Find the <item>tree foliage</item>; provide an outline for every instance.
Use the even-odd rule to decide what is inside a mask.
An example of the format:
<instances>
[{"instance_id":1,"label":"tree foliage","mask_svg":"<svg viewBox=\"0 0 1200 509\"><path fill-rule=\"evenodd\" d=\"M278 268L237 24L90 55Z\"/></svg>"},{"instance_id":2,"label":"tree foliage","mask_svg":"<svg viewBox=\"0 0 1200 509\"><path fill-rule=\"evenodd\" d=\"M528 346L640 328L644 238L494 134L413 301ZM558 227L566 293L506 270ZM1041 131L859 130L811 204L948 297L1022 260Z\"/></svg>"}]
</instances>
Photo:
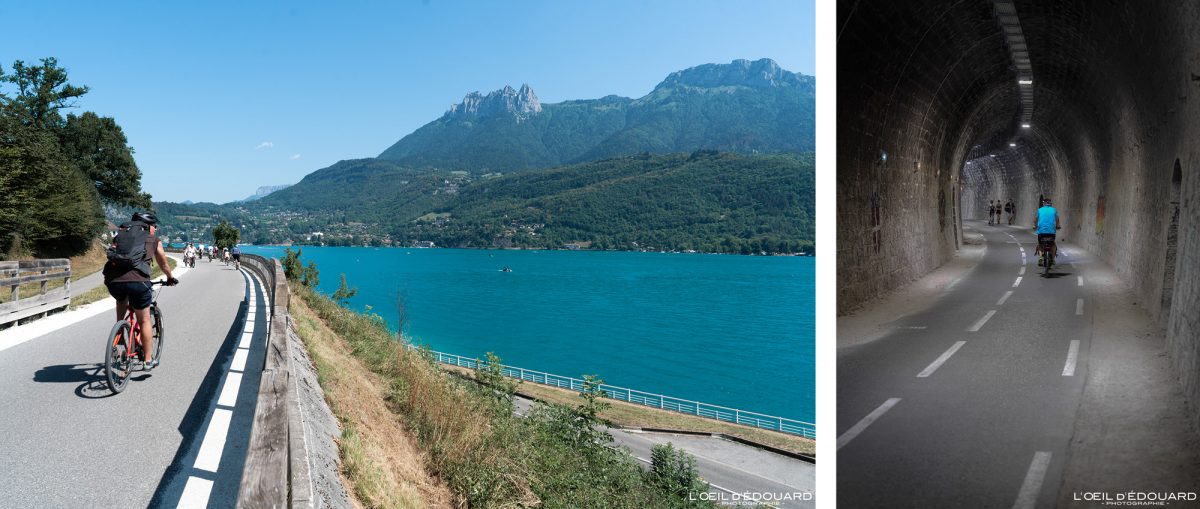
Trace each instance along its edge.
<instances>
[{"instance_id":1,"label":"tree foliage","mask_svg":"<svg viewBox=\"0 0 1200 509\"><path fill-rule=\"evenodd\" d=\"M344 307L348 305L350 299L357 295L358 290L357 287L352 288L348 286L345 274L341 272L339 286L332 295L333 300Z\"/></svg>"},{"instance_id":2,"label":"tree foliage","mask_svg":"<svg viewBox=\"0 0 1200 509\"><path fill-rule=\"evenodd\" d=\"M84 252L104 228L103 202L150 208L150 197L140 191L140 176L120 128L112 118L102 118L90 112L64 119L59 110L75 106L75 100L87 93L88 87L69 84L67 73L54 58L44 58L39 65L30 65L20 60L13 62L11 75L0 68L0 190L0 256L29 256L50 257L71 256Z\"/></svg>"},{"instance_id":3,"label":"tree foliage","mask_svg":"<svg viewBox=\"0 0 1200 509\"><path fill-rule=\"evenodd\" d=\"M218 248L223 249L231 248L238 243L240 231L232 226L228 221L223 221L215 227L212 232L214 243Z\"/></svg>"}]
</instances>

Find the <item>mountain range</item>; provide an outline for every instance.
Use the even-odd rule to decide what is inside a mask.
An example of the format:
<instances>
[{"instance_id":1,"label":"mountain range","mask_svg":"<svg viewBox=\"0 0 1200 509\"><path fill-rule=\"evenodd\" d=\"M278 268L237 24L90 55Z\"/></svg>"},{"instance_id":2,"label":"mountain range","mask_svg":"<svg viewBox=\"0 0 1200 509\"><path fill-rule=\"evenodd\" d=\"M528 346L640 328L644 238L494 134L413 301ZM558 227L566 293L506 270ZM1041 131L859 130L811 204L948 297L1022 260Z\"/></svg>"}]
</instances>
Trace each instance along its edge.
<instances>
[{"instance_id":1,"label":"mountain range","mask_svg":"<svg viewBox=\"0 0 1200 509\"><path fill-rule=\"evenodd\" d=\"M231 204L162 204L164 227L202 237L215 218L234 218L245 231L242 239L262 243L303 241L319 230L325 243L410 243L420 239L454 247L560 247L565 244L618 249L660 248L731 252L811 252L815 79L780 68L772 59L761 60L702 65L670 74L648 94L636 99L615 96L543 104L528 84L487 93L471 92L439 117L396 142L375 158L342 161L309 174L295 185Z\"/></svg>"},{"instance_id":2,"label":"mountain range","mask_svg":"<svg viewBox=\"0 0 1200 509\"><path fill-rule=\"evenodd\" d=\"M657 153L690 152L701 149L750 153L804 152L814 150L814 78L783 70L770 58L754 61L736 60L728 64L708 64L672 73L645 96L635 99L612 95L601 98L541 104L529 84L517 89L507 87L484 95L474 91L440 117L409 134L381 153L377 158L416 168L508 172L582 162L644 152Z\"/></svg>"}]
</instances>

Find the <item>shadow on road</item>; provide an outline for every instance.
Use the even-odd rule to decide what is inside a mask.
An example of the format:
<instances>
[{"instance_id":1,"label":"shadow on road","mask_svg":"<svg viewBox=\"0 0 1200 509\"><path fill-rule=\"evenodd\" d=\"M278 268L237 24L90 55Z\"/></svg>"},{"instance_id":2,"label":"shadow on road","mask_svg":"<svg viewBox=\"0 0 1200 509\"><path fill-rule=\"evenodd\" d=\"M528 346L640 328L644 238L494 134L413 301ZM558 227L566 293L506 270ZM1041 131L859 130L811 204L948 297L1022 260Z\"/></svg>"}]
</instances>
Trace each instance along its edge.
<instances>
[{"instance_id":1,"label":"shadow on road","mask_svg":"<svg viewBox=\"0 0 1200 509\"><path fill-rule=\"evenodd\" d=\"M161 477L149 507L158 507L175 504L182 495L183 482L175 482L177 477L183 472L190 471L190 465L184 465L183 460L194 447L196 441L201 439L200 429L205 423L205 418L218 389L224 373L223 367L228 364L233 354L242 329L242 324L248 309L247 303L243 301L231 324L220 349L214 357L206 374L178 427L179 434L184 437L170 465Z\"/></svg>"}]
</instances>

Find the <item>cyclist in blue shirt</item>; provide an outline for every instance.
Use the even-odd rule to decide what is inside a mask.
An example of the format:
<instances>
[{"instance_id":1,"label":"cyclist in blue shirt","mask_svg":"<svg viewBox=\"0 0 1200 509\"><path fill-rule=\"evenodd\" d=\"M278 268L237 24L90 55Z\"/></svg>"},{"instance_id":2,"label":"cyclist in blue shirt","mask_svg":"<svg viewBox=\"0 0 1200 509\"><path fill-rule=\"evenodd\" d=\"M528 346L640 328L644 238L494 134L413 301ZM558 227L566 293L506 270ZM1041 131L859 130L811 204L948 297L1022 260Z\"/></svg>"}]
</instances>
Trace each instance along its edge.
<instances>
[{"instance_id":1,"label":"cyclist in blue shirt","mask_svg":"<svg viewBox=\"0 0 1200 509\"><path fill-rule=\"evenodd\" d=\"M1051 265L1053 265L1057 254L1057 247L1055 241L1056 235L1056 231L1061 228L1060 218L1056 210L1051 204L1051 199L1048 197L1044 197L1042 207L1037 210L1037 215L1035 218L1035 230L1038 237L1038 241L1034 256L1038 259L1039 267L1043 264L1040 255L1043 242L1048 243L1051 247Z\"/></svg>"}]
</instances>

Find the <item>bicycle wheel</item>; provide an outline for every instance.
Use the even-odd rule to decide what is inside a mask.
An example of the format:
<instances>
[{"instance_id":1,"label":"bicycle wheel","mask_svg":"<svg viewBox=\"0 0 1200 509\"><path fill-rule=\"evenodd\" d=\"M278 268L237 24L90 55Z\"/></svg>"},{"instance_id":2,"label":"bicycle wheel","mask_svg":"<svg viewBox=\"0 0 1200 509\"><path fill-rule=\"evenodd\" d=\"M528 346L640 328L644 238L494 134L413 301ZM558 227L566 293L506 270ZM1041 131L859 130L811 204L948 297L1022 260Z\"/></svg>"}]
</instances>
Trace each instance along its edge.
<instances>
[{"instance_id":1,"label":"bicycle wheel","mask_svg":"<svg viewBox=\"0 0 1200 509\"><path fill-rule=\"evenodd\" d=\"M151 319L153 324L154 338L154 347L153 358L161 363L161 354L165 332L161 311L155 305L151 307Z\"/></svg>"},{"instance_id":2,"label":"bicycle wheel","mask_svg":"<svg viewBox=\"0 0 1200 509\"><path fill-rule=\"evenodd\" d=\"M1043 248L1043 253L1042 253L1044 269L1044 277L1049 277L1050 272L1051 258L1049 251L1049 248Z\"/></svg>"},{"instance_id":3,"label":"bicycle wheel","mask_svg":"<svg viewBox=\"0 0 1200 509\"><path fill-rule=\"evenodd\" d=\"M107 337L105 352L105 361L104 366L107 385L114 393L121 393L126 385L132 369L133 360L130 327L126 321L118 321L113 327Z\"/></svg>"}]
</instances>

